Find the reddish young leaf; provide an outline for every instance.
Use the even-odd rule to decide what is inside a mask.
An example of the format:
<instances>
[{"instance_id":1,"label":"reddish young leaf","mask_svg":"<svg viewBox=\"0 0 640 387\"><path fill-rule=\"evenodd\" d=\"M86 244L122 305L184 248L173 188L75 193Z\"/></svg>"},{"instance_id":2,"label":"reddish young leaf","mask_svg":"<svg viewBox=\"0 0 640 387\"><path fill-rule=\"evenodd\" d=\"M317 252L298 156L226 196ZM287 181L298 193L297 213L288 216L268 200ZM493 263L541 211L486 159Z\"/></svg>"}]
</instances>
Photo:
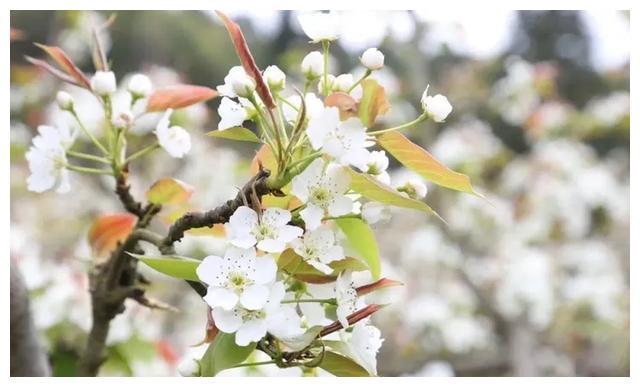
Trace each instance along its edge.
<instances>
[{"instance_id":1,"label":"reddish young leaf","mask_svg":"<svg viewBox=\"0 0 640 387\"><path fill-rule=\"evenodd\" d=\"M340 112L340 119L344 120L350 117L358 117L358 105L355 99L348 94L344 92L334 92L327 97L324 102L325 106L330 107L337 107Z\"/></svg>"},{"instance_id":2,"label":"reddish young leaf","mask_svg":"<svg viewBox=\"0 0 640 387\"><path fill-rule=\"evenodd\" d=\"M347 320L350 326L368 317L379 310L385 306L383 305L375 304L371 304L347 316ZM328 335L339 330L348 327L343 327L339 321L335 321L335 322L326 326L325 326L318 336L322 337Z\"/></svg>"},{"instance_id":3,"label":"reddish young leaf","mask_svg":"<svg viewBox=\"0 0 640 387\"><path fill-rule=\"evenodd\" d=\"M277 162L273 153L270 146L266 144L263 144L258 151L252 160L250 167L250 170L253 175L257 174L259 171L260 165L265 168L271 171L272 176L273 175L277 174Z\"/></svg>"},{"instance_id":4,"label":"reddish young leaf","mask_svg":"<svg viewBox=\"0 0 640 387\"><path fill-rule=\"evenodd\" d=\"M256 90L263 102L269 109L274 109L276 105L257 65L248 47L247 43L239 26L220 11L216 11L216 13L222 20L231 38L237 54L246 73L252 77L256 83Z\"/></svg>"},{"instance_id":5,"label":"reddish young leaf","mask_svg":"<svg viewBox=\"0 0 640 387\"><path fill-rule=\"evenodd\" d=\"M186 107L197 103L206 101L217 96L218 92L208 87L192 85L182 84L159 89L152 93L148 100L147 107L147 112L152 112L163 111L170 108L174 109Z\"/></svg>"},{"instance_id":6,"label":"reddish young leaf","mask_svg":"<svg viewBox=\"0 0 640 387\"><path fill-rule=\"evenodd\" d=\"M171 205L181 204L187 201L193 193L194 189L192 186L177 179L167 177L157 180L146 193L147 200L152 203L157 204L173 204Z\"/></svg>"},{"instance_id":7,"label":"reddish young leaf","mask_svg":"<svg viewBox=\"0 0 640 387\"><path fill-rule=\"evenodd\" d=\"M358 287L356 290L358 296L361 296L383 288L391 287L396 286L400 286L404 285L402 282L385 278L381 278L381 279L372 283Z\"/></svg>"},{"instance_id":8,"label":"reddish young leaf","mask_svg":"<svg viewBox=\"0 0 640 387\"><path fill-rule=\"evenodd\" d=\"M102 258L110 253L122 242L127 238L132 231L137 218L133 215L128 213L117 213L115 214L109 214L98 217L90 229L88 235L89 243L96 258Z\"/></svg>"},{"instance_id":9,"label":"reddish young leaf","mask_svg":"<svg viewBox=\"0 0 640 387\"><path fill-rule=\"evenodd\" d=\"M37 43L34 44L46 52L61 68L61 69L75 80L77 85L91 90L90 82L89 80L61 48L54 46L48 46Z\"/></svg>"},{"instance_id":10,"label":"reddish young leaf","mask_svg":"<svg viewBox=\"0 0 640 387\"><path fill-rule=\"evenodd\" d=\"M49 73L62 81L82 87L76 80L62 71L52 66L45 61L27 56L24 57L28 62L32 64L38 68L43 70Z\"/></svg>"},{"instance_id":11,"label":"reddish young leaf","mask_svg":"<svg viewBox=\"0 0 640 387\"><path fill-rule=\"evenodd\" d=\"M359 104L359 115L363 125L368 128L372 127L375 123L377 117L384 114L389 110L390 106L386 96L385 89L376 81L372 79L367 79L361 83L363 92L362 93L362 97Z\"/></svg>"}]
</instances>

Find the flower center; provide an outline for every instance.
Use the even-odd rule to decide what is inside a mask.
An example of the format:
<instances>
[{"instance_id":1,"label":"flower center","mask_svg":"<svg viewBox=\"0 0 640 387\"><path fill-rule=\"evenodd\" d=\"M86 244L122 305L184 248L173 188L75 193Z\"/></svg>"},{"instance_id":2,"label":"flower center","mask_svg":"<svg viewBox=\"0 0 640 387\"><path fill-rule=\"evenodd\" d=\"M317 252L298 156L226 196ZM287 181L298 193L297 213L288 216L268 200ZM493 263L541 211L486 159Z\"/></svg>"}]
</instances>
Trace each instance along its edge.
<instances>
[{"instance_id":1,"label":"flower center","mask_svg":"<svg viewBox=\"0 0 640 387\"><path fill-rule=\"evenodd\" d=\"M242 290L249 285L253 282L245 276L244 273L233 272L228 275L228 288L238 290Z\"/></svg>"},{"instance_id":2,"label":"flower center","mask_svg":"<svg viewBox=\"0 0 640 387\"><path fill-rule=\"evenodd\" d=\"M267 239L275 239L277 236L273 229L270 227L266 225L262 224L259 224L255 230L254 234L258 240Z\"/></svg>"},{"instance_id":3,"label":"flower center","mask_svg":"<svg viewBox=\"0 0 640 387\"><path fill-rule=\"evenodd\" d=\"M263 319L266 317L266 313L264 311L260 310L250 310L244 309L242 313L241 312L241 317L244 323L245 322L250 321L258 319Z\"/></svg>"},{"instance_id":4,"label":"flower center","mask_svg":"<svg viewBox=\"0 0 640 387\"><path fill-rule=\"evenodd\" d=\"M317 187L312 190L310 196L310 202L324 208L326 207L332 195L329 191L322 187Z\"/></svg>"}]
</instances>

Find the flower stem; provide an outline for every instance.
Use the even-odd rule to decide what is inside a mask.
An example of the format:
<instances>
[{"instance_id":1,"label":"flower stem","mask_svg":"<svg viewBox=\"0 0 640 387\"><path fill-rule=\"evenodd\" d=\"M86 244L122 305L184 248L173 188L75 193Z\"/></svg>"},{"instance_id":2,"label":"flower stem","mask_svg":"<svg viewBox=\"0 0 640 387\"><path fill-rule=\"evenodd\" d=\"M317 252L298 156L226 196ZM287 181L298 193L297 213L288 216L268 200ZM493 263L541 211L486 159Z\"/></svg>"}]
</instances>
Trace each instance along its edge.
<instances>
[{"instance_id":1,"label":"flower stem","mask_svg":"<svg viewBox=\"0 0 640 387\"><path fill-rule=\"evenodd\" d=\"M125 159L125 163L126 163L130 162L147 154L155 150L160 148L160 144L156 143L141 149L141 150L134 153Z\"/></svg>"},{"instance_id":2,"label":"flower stem","mask_svg":"<svg viewBox=\"0 0 640 387\"><path fill-rule=\"evenodd\" d=\"M367 69L361 78L360 78L347 90L347 94L349 94L363 81L370 75L372 74L372 70L368 69Z\"/></svg>"},{"instance_id":3,"label":"flower stem","mask_svg":"<svg viewBox=\"0 0 640 387\"><path fill-rule=\"evenodd\" d=\"M71 109L70 112L80 127L81 130L88 136L95 146L99 148L103 153L105 155L109 155L109 153L102 143L89 131L87 129L82 122L79 117L77 113L74 109Z\"/></svg>"},{"instance_id":4,"label":"flower stem","mask_svg":"<svg viewBox=\"0 0 640 387\"><path fill-rule=\"evenodd\" d=\"M323 75L323 84L322 91L323 89L323 94L326 98L329 92L328 83L328 69L329 53L329 49L330 43L327 39L322 41L323 53L324 66Z\"/></svg>"},{"instance_id":5,"label":"flower stem","mask_svg":"<svg viewBox=\"0 0 640 387\"><path fill-rule=\"evenodd\" d=\"M90 154L68 150L65 152L70 156L82 159L90 160L106 164L110 164L110 162L108 159Z\"/></svg>"},{"instance_id":6,"label":"flower stem","mask_svg":"<svg viewBox=\"0 0 640 387\"><path fill-rule=\"evenodd\" d=\"M70 170L78 172L91 174L106 175L113 175L112 171L108 170L104 170L79 166L67 164L65 167Z\"/></svg>"},{"instance_id":7,"label":"flower stem","mask_svg":"<svg viewBox=\"0 0 640 387\"><path fill-rule=\"evenodd\" d=\"M421 115L414 120L404 124L394 127L371 132L367 133L370 135L376 136L385 133L403 129L416 125L425 120L430 116L427 112L423 112Z\"/></svg>"}]
</instances>

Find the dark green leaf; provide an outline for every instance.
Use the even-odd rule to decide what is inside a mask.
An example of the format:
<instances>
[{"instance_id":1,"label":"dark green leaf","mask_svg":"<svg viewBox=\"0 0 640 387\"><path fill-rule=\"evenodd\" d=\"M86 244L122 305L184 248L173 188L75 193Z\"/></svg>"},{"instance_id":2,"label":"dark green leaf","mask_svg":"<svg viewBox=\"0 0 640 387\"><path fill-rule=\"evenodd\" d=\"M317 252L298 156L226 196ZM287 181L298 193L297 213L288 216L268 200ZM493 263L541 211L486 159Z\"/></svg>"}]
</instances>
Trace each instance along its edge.
<instances>
[{"instance_id":1,"label":"dark green leaf","mask_svg":"<svg viewBox=\"0 0 640 387\"><path fill-rule=\"evenodd\" d=\"M364 377L369 376L369 373L361 366L349 358L336 353L327 351L324 355L324 358L319 366L323 369L332 374L339 377Z\"/></svg>"},{"instance_id":2,"label":"dark green leaf","mask_svg":"<svg viewBox=\"0 0 640 387\"><path fill-rule=\"evenodd\" d=\"M209 346L200 362L201 368L201 376L214 376L223 370L227 369L242 363L249 357L256 347L256 343L252 343L245 347L239 346L235 343L235 334L230 334L219 332L214 340Z\"/></svg>"}]
</instances>

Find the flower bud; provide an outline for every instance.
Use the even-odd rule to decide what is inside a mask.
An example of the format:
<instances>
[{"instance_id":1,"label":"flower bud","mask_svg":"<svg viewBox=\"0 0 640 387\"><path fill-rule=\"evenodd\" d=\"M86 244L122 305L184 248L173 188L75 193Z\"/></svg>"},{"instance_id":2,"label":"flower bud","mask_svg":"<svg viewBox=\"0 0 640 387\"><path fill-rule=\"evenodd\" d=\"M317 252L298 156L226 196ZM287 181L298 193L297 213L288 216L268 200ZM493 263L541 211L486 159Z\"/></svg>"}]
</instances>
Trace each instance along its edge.
<instances>
[{"instance_id":1,"label":"flower bud","mask_svg":"<svg viewBox=\"0 0 640 387\"><path fill-rule=\"evenodd\" d=\"M134 118L132 113L128 110L121 113L113 119L113 124L116 128L121 129L125 129L130 127L133 122Z\"/></svg>"},{"instance_id":2,"label":"flower bud","mask_svg":"<svg viewBox=\"0 0 640 387\"><path fill-rule=\"evenodd\" d=\"M433 96L427 95L428 87L427 88L422 95L421 101L423 108L432 118L436 122L443 122L446 118L452 111L452 106L446 97L440 94Z\"/></svg>"},{"instance_id":3,"label":"flower bud","mask_svg":"<svg viewBox=\"0 0 640 387\"><path fill-rule=\"evenodd\" d=\"M59 91L56 96L56 101L60 109L68 111L72 110L74 106L74 100L72 96L68 93L64 91Z\"/></svg>"},{"instance_id":4,"label":"flower bud","mask_svg":"<svg viewBox=\"0 0 640 387\"><path fill-rule=\"evenodd\" d=\"M116 91L116 79L114 73L109 71L97 71L91 79L91 87L93 91L97 94L103 97L112 94Z\"/></svg>"},{"instance_id":5,"label":"flower bud","mask_svg":"<svg viewBox=\"0 0 640 387\"><path fill-rule=\"evenodd\" d=\"M360 58L362 65L371 70L378 70L384 66L384 55L376 48L369 48L363 53L361 58Z\"/></svg>"},{"instance_id":6,"label":"flower bud","mask_svg":"<svg viewBox=\"0 0 640 387\"><path fill-rule=\"evenodd\" d=\"M276 65L272 65L267 67L264 71L263 75L267 83L272 91L278 91L284 89L286 80L286 76Z\"/></svg>"},{"instance_id":7,"label":"flower bud","mask_svg":"<svg viewBox=\"0 0 640 387\"><path fill-rule=\"evenodd\" d=\"M240 97L247 98L252 96L256 86L254 80L249 76L245 74L241 74L243 75L234 76L231 82L232 89L235 94Z\"/></svg>"},{"instance_id":8,"label":"flower bud","mask_svg":"<svg viewBox=\"0 0 640 387\"><path fill-rule=\"evenodd\" d=\"M335 76L331 74L327 74L326 81L327 85L326 89L331 91L334 90L336 78ZM320 94L324 94L324 86L325 78L321 77L318 83L318 93Z\"/></svg>"},{"instance_id":9,"label":"flower bud","mask_svg":"<svg viewBox=\"0 0 640 387\"><path fill-rule=\"evenodd\" d=\"M384 223L388 222L391 218L391 211L389 207L381 203L377 202L367 202L362 206L361 213L363 218L368 224L372 225L376 223Z\"/></svg>"},{"instance_id":10,"label":"flower bud","mask_svg":"<svg viewBox=\"0 0 640 387\"><path fill-rule=\"evenodd\" d=\"M425 197L427 193L427 188L425 184L421 180L417 179L410 179L403 185L397 187L396 189L400 192L404 193L411 198L416 199L421 199Z\"/></svg>"},{"instance_id":11,"label":"flower bud","mask_svg":"<svg viewBox=\"0 0 640 387\"><path fill-rule=\"evenodd\" d=\"M197 360L190 357L186 357L178 364L177 370L180 375L184 377L190 377L199 376L201 371L200 368L200 364Z\"/></svg>"},{"instance_id":12,"label":"flower bud","mask_svg":"<svg viewBox=\"0 0 640 387\"><path fill-rule=\"evenodd\" d=\"M137 74L132 76L128 84L128 90L134 98L143 98L147 96L151 93L152 87L152 83L148 76L141 74Z\"/></svg>"},{"instance_id":13,"label":"flower bud","mask_svg":"<svg viewBox=\"0 0 640 387\"><path fill-rule=\"evenodd\" d=\"M351 74L342 74L338 76L337 76L334 81L332 85L332 90L345 92L352 86L354 82L353 75Z\"/></svg>"},{"instance_id":14,"label":"flower bud","mask_svg":"<svg viewBox=\"0 0 640 387\"><path fill-rule=\"evenodd\" d=\"M309 79L314 79L318 77L323 74L324 70L324 59L322 54L317 51L313 51L306 55L303 59L301 65L301 70L304 75Z\"/></svg>"}]
</instances>

